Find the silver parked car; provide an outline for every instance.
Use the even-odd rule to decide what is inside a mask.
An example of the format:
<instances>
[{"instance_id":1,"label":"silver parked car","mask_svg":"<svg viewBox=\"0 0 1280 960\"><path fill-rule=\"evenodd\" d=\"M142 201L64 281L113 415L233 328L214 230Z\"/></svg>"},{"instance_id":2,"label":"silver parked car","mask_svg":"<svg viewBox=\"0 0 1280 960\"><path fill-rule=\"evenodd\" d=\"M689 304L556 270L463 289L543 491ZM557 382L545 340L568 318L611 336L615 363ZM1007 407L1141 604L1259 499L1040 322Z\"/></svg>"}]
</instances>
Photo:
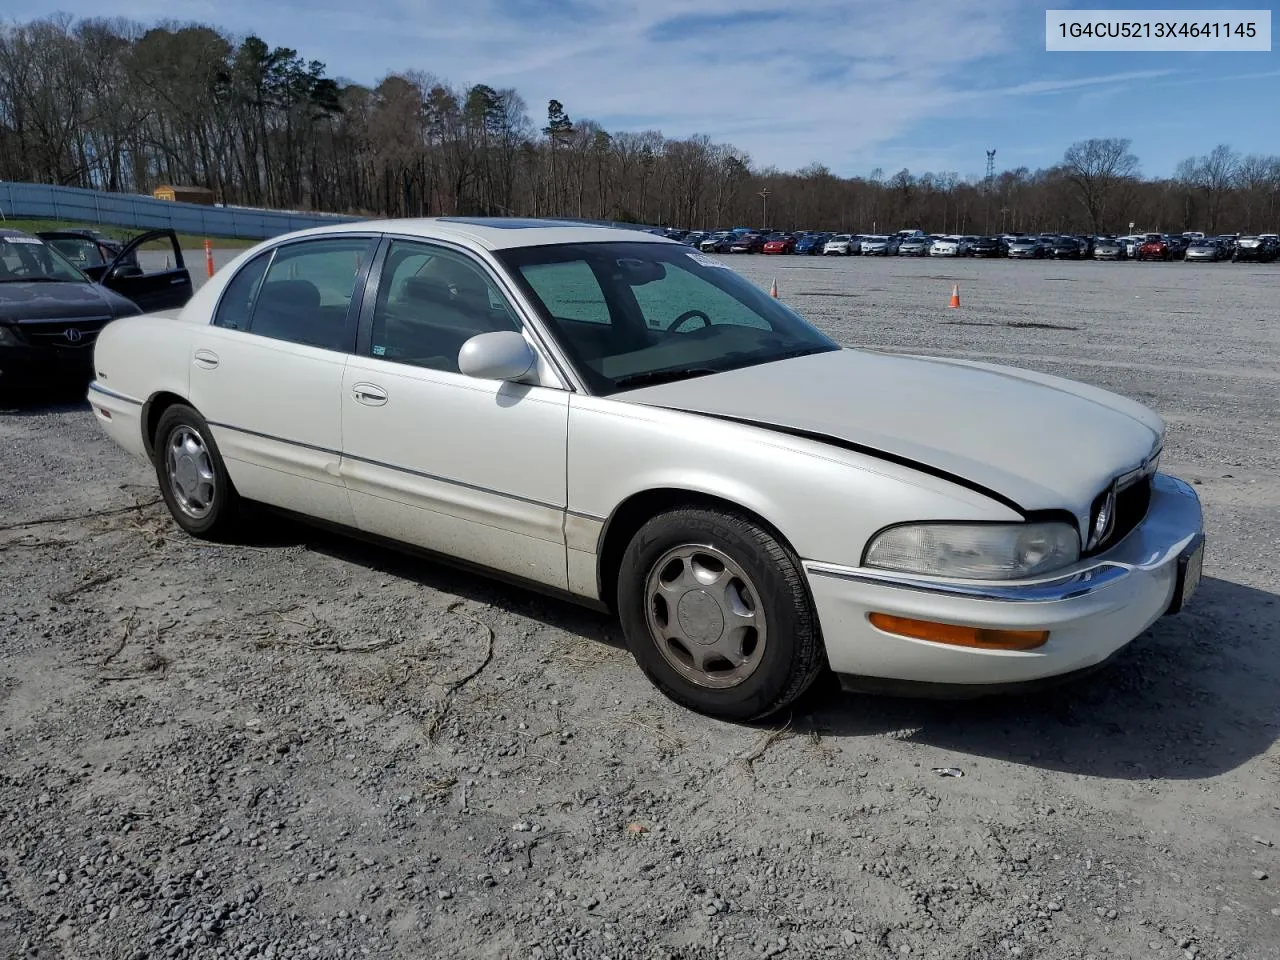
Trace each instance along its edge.
<instances>
[{"instance_id":1,"label":"silver parked car","mask_svg":"<svg viewBox=\"0 0 1280 960\"><path fill-rule=\"evenodd\" d=\"M934 241L926 235L919 235L904 238L899 245L898 252L900 256L927 256Z\"/></svg>"},{"instance_id":2,"label":"silver parked car","mask_svg":"<svg viewBox=\"0 0 1280 960\"><path fill-rule=\"evenodd\" d=\"M691 709L739 721L785 708L828 668L854 686L874 684L967 694L1076 673L1099 665L1191 597L1201 577L1202 511L1193 487L1158 471L1166 424L1139 402L1062 378L970 360L914 357L844 348L718 259L654 234L555 222L453 218L351 222L277 237L246 251L214 275L179 312L117 319L98 336L88 400L103 432L152 466L173 520L192 537L226 537L242 501L257 501L527 584L617 614L635 661L660 690Z\"/></svg>"},{"instance_id":3,"label":"silver parked car","mask_svg":"<svg viewBox=\"0 0 1280 960\"><path fill-rule=\"evenodd\" d=\"M857 242L851 234L837 234L825 242L823 249L823 255L852 255L855 251L854 247Z\"/></svg>"},{"instance_id":4,"label":"silver parked car","mask_svg":"<svg viewBox=\"0 0 1280 960\"><path fill-rule=\"evenodd\" d=\"M860 250L862 255L888 255L890 243L890 237L881 235L872 235L864 237L861 241Z\"/></svg>"}]
</instances>

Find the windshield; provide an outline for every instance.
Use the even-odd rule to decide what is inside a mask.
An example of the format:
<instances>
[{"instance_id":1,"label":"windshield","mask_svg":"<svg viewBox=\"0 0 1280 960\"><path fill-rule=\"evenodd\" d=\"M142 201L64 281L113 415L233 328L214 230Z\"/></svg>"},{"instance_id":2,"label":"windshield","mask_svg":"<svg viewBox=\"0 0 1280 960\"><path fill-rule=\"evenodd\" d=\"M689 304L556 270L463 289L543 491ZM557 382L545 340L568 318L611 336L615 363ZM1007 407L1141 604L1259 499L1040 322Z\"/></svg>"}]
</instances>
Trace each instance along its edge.
<instances>
[{"instance_id":1,"label":"windshield","mask_svg":"<svg viewBox=\"0 0 1280 960\"><path fill-rule=\"evenodd\" d=\"M37 238L25 236L0 236L0 282L32 282L47 281L70 282L88 282L87 278L62 255Z\"/></svg>"},{"instance_id":2,"label":"windshield","mask_svg":"<svg viewBox=\"0 0 1280 960\"><path fill-rule=\"evenodd\" d=\"M593 392L602 395L650 384L750 366L784 358L840 349L839 345L809 325L803 318L715 259L681 247L655 243L608 242L541 246L499 251L498 255L528 294L552 333Z\"/></svg>"},{"instance_id":3,"label":"windshield","mask_svg":"<svg viewBox=\"0 0 1280 960\"><path fill-rule=\"evenodd\" d=\"M47 244L80 269L102 266L109 262L103 257L101 247L93 239L74 237L60 237L46 240Z\"/></svg>"}]
</instances>

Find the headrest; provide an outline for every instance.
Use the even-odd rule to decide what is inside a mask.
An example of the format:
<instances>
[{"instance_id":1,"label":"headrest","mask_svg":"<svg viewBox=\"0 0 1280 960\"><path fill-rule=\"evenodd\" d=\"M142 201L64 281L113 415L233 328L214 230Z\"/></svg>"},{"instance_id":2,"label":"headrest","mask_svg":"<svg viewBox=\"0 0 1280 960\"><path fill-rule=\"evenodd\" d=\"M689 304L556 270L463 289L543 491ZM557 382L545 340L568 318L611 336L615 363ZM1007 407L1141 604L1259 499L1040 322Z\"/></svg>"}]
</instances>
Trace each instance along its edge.
<instances>
[{"instance_id":1,"label":"headrest","mask_svg":"<svg viewBox=\"0 0 1280 960\"><path fill-rule=\"evenodd\" d=\"M318 288L307 280L276 280L265 283L259 294L258 303L270 306L286 306L298 309L314 309L320 306L321 297Z\"/></svg>"}]
</instances>

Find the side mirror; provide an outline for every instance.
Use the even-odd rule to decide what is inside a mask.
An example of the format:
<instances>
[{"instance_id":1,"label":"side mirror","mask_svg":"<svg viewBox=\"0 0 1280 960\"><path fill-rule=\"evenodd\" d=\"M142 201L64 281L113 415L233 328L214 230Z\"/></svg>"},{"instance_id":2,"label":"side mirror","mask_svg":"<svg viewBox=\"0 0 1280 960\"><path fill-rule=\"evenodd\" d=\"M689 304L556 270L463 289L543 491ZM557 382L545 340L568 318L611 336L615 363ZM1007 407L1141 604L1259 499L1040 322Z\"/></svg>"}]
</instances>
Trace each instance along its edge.
<instances>
[{"instance_id":1,"label":"side mirror","mask_svg":"<svg viewBox=\"0 0 1280 960\"><path fill-rule=\"evenodd\" d=\"M497 331L476 335L466 341L460 349L458 360L459 369L463 374L481 379L514 381L526 376L534 369L537 359L535 352L520 333L513 331Z\"/></svg>"}]
</instances>

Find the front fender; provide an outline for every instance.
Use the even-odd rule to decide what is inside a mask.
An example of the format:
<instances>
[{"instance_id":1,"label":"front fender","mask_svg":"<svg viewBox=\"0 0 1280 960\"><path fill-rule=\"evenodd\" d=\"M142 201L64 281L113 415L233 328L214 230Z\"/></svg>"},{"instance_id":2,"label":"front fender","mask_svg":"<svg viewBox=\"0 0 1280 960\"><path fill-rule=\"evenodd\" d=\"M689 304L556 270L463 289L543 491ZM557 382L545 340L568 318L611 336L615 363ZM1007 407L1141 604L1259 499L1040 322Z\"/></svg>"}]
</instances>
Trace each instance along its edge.
<instances>
[{"instance_id":1,"label":"front fender","mask_svg":"<svg viewBox=\"0 0 1280 960\"><path fill-rule=\"evenodd\" d=\"M575 397L571 400L568 436L567 506L582 535L570 548L585 550L590 528L603 529L620 505L641 492L660 489L686 490L728 500L754 513L778 530L802 559L858 565L866 544L877 531L891 524L927 520L1017 521L1023 518L1011 508L956 483L867 455L755 426L607 398Z\"/></svg>"}]
</instances>

